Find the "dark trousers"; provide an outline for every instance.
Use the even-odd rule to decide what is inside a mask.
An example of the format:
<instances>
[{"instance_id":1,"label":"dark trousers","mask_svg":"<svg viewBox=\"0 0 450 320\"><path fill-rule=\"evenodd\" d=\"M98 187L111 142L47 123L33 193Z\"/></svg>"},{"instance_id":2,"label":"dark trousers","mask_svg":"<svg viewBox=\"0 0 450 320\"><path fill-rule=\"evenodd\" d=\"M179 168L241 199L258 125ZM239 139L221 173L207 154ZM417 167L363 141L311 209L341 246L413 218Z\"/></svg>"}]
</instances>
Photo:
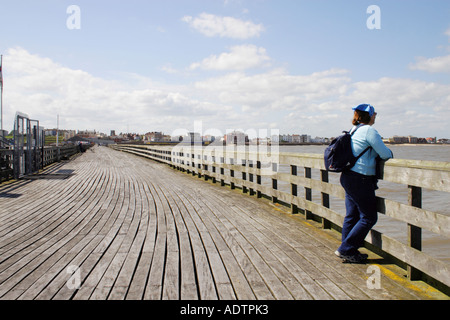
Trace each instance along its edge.
<instances>
[{"instance_id":1,"label":"dark trousers","mask_svg":"<svg viewBox=\"0 0 450 320\"><path fill-rule=\"evenodd\" d=\"M357 253L358 248L362 247L366 236L377 221L377 215L375 191L377 188L377 181L375 177L371 176L367 176L350 171L342 173L340 181L346 193L345 201L346 209L346 214L342 230L342 243L338 250L341 254L348 255L353 255Z\"/></svg>"}]
</instances>

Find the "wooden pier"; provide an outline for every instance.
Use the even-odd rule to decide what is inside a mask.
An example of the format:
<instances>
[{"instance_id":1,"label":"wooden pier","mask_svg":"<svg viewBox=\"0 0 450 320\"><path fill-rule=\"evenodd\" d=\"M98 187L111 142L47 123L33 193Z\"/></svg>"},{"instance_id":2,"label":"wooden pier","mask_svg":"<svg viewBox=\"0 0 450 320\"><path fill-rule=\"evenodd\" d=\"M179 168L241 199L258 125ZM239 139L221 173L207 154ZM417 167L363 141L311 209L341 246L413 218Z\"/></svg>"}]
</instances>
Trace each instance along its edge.
<instances>
[{"instance_id":1,"label":"wooden pier","mask_svg":"<svg viewBox=\"0 0 450 320\"><path fill-rule=\"evenodd\" d=\"M197 159L197 155L162 148L154 151L145 150L147 157L171 164L172 168L163 163L104 147L95 147L67 161L53 164L37 175L0 185L0 299L83 300L127 299L132 300L311 300L448 299L447 295L420 281L406 279L407 272L374 252L363 249L370 256L367 265L345 264L333 254L340 242L338 231L320 227L339 222L326 209L321 209L328 219L319 224L293 212L279 202L294 203L299 211L306 200L285 199L280 191L265 200L263 183L258 187L260 168L256 166L241 166L248 172L245 178L250 184L239 187L232 174L226 179L218 175L235 169L234 164L224 164L224 168L212 168L209 162L187 164L184 159ZM430 268L433 275L446 271L444 263ZM128 148L128 152L142 153L144 149ZM314 205L308 205L305 213L316 211ZM172 169L192 170L190 175ZM277 190L277 184L273 178L271 189ZM318 186L308 182L309 189ZM304 182L309 178L297 177ZM386 212L391 204L386 202ZM438 232L448 233L440 228ZM326 208L327 196L323 203Z\"/></svg>"}]
</instances>

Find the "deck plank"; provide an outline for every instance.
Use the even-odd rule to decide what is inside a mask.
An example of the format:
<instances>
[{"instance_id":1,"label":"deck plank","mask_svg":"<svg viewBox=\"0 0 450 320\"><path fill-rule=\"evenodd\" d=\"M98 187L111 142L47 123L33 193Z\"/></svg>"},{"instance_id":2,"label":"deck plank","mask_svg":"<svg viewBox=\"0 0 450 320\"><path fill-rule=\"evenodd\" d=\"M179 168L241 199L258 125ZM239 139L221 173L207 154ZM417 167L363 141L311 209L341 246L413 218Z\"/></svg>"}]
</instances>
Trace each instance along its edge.
<instances>
[{"instance_id":1,"label":"deck plank","mask_svg":"<svg viewBox=\"0 0 450 320\"><path fill-rule=\"evenodd\" d=\"M66 179L36 179L0 185L0 255L0 299L110 300L162 300L229 300L352 299L429 299L429 295L383 274L383 289L367 290L367 265L344 265L332 254L340 242L327 231L322 231L266 201L176 171L162 164L104 147L95 147L79 157L47 168L47 174L69 169L73 174ZM68 285L72 275L68 271L69 266L79 267L79 288L74 288Z\"/></svg>"}]
</instances>

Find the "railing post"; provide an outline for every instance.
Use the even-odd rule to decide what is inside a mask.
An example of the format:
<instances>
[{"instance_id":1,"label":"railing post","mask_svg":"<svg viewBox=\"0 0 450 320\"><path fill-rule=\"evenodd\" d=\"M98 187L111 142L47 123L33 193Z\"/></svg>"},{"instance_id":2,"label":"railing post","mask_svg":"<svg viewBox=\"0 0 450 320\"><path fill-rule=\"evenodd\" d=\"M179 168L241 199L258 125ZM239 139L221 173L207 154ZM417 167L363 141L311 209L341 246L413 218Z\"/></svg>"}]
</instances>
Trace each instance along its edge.
<instances>
[{"instance_id":1,"label":"railing post","mask_svg":"<svg viewBox=\"0 0 450 320\"><path fill-rule=\"evenodd\" d=\"M235 188L235 184L234 182L230 182L230 186L233 191ZM234 170L230 169L230 174L231 178L234 178ZM232 158L230 158L230 163L233 167L234 165L234 159Z\"/></svg>"},{"instance_id":2,"label":"railing post","mask_svg":"<svg viewBox=\"0 0 450 320\"><path fill-rule=\"evenodd\" d=\"M212 178L212 182L215 184L217 182L215 174L216 174L216 167L214 166L212 166L212 172L214 175Z\"/></svg>"},{"instance_id":3,"label":"railing post","mask_svg":"<svg viewBox=\"0 0 450 320\"><path fill-rule=\"evenodd\" d=\"M216 183L216 157L214 154L212 157L212 162L211 167L212 165L212 171L213 175L212 180L213 183Z\"/></svg>"},{"instance_id":4,"label":"railing post","mask_svg":"<svg viewBox=\"0 0 450 320\"><path fill-rule=\"evenodd\" d=\"M197 162L198 160L197 167L197 174L198 178L202 178L202 173L200 172L202 168L202 159L200 155L197 155Z\"/></svg>"},{"instance_id":5,"label":"railing post","mask_svg":"<svg viewBox=\"0 0 450 320\"><path fill-rule=\"evenodd\" d=\"M249 181L253 186L254 180L254 175L250 173L249 174ZM254 189L255 188L249 188L249 192L250 196L253 196L255 194Z\"/></svg>"},{"instance_id":6,"label":"railing post","mask_svg":"<svg viewBox=\"0 0 450 320\"><path fill-rule=\"evenodd\" d=\"M242 178L243 182L242 183L242 191L243 193L247 193L248 191L247 187L244 184L247 179L247 175L245 171L246 164L246 160L242 160L242 168L243 166L242 170L243 170L241 173Z\"/></svg>"},{"instance_id":7,"label":"railing post","mask_svg":"<svg viewBox=\"0 0 450 320\"><path fill-rule=\"evenodd\" d=\"M254 175L253 173L249 173L249 181L251 184L252 187L254 183ZM249 191L250 196L253 196L255 194L254 190L255 189L251 187L250 186ZM253 161L251 160L249 160L248 166L252 169L253 167Z\"/></svg>"},{"instance_id":8,"label":"railing post","mask_svg":"<svg viewBox=\"0 0 450 320\"><path fill-rule=\"evenodd\" d=\"M262 184L262 180L261 175L257 175L257 182L256 182L258 186L257 194L257 198L261 198L262 197L262 193L260 189L260 188ZM261 161L257 161L257 169L260 170L261 168Z\"/></svg>"},{"instance_id":9,"label":"railing post","mask_svg":"<svg viewBox=\"0 0 450 320\"><path fill-rule=\"evenodd\" d=\"M192 154L193 151L191 150L191 164L192 172L192 176L195 176L195 164L194 159L195 161L195 156L196 155Z\"/></svg>"},{"instance_id":10,"label":"railing post","mask_svg":"<svg viewBox=\"0 0 450 320\"><path fill-rule=\"evenodd\" d=\"M224 177L223 177L225 173L224 174L224 169L222 166L220 169L221 180L220 178L220 184L222 187L225 186L225 182Z\"/></svg>"},{"instance_id":11,"label":"railing post","mask_svg":"<svg viewBox=\"0 0 450 320\"><path fill-rule=\"evenodd\" d=\"M420 251L422 250L422 232L421 228L410 224L408 224L408 245L411 247ZM422 188L414 186L408 186L409 190L409 204L414 207L421 208L422 206ZM408 277L411 280L420 280L422 275L420 271L408 265L407 267Z\"/></svg>"},{"instance_id":12,"label":"railing post","mask_svg":"<svg viewBox=\"0 0 450 320\"><path fill-rule=\"evenodd\" d=\"M225 162L225 158L223 157L221 157L220 160L221 167L220 168L220 176L221 174L220 184L222 187L225 186L225 182L224 178L225 172L224 166L223 168Z\"/></svg>"},{"instance_id":13,"label":"railing post","mask_svg":"<svg viewBox=\"0 0 450 320\"><path fill-rule=\"evenodd\" d=\"M208 181L209 179L209 175L207 173L208 169L208 165L203 164L203 170L204 172L203 177L205 181Z\"/></svg>"},{"instance_id":14,"label":"railing post","mask_svg":"<svg viewBox=\"0 0 450 320\"><path fill-rule=\"evenodd\" d=\"M305 187L305 199L308 201L312 201L312 189L307 187ZM312 177L312 172L311 168L305 167L305 178L311 179ZM308 210L307 211L305 207L305 219L307 220L312 218L312 212Z\"/></svg>"},{"instance_id":15,"label":"railing post","mask_svg":"<svg viewBox=\"0 0 450 320\"><path fill-rule=\"evenodd\" d=\"M247 187L244 184L246 180L247 182L247 176L246 172L242 172L242 181L243 179L242 191L243 193L247 193L248 191Z\"/></svg>"},{"instance_id":16,"label":"railing post","mask_svg":"<svg viewBox=\"0 0 450 320\"><path fill-rule=\"evenodd\" d=\"M291 192L292 196L297 197L298 195L298 188L297 184L291 184ZM291 204L291 213L294 214L298 214L298 207L296 204L292 203ZM297 166L293 165L291 165L291 175L296 176L297 176Z\"/></svg>"},{"instance_id":17,"label":"railing post","mask_svg":"<svg viewBox=\"0 0 450 320\"><path fill-rule=\"evenodd\" d=\"M321 193L322 197L322 206L326 208L330 208L330 203L329 194L323 192ZM321 178L322 182L326 182L327 184L329 181L329 175L327 170L321 170ZM331 229L331 222L326 219L322 217L322 228L325 229Z\"/></svg>"},{"instance_id":18,"label":"railing post","mask_svg":"<svg viewBox=\"0 0 450 320\"><path fill-rule=\"evenodd\" d=\"M272 189L274 190L278 190L278 183L277 179L273 179L272 177ZM277 163L272 163L272 171L275 173L277 173L278 169L278 167ZM278 201L276 196L272 195L272 201L273 203L277 203L277 201Z\"/></svg>"}]
</instances>

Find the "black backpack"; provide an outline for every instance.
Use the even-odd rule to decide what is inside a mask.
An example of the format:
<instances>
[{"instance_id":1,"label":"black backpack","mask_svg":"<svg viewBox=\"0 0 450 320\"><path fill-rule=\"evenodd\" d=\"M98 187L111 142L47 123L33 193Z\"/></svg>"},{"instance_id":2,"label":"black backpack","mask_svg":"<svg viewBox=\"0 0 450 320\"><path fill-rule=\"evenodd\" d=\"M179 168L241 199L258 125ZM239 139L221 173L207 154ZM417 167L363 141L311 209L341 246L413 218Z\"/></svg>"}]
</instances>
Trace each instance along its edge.
<instances>
[{"instance_id":1,"label":"black backpack","mask_svg":"<svg viewBox=\"0 0 450 320\"><path fill-rule=\"evenodd\" d=\"M351 169L356 163L358 159L368 151L371 147L367 147L359 156L355 157L353 154L351 146L351 136L363 125L359 125L352 133L345 131L343 131L344 135L342 135L334 139L331 143L325 150L324 154L324 158L325 166L327 171L336 172L342 172Z\"/></svg>"}]
</instances>

